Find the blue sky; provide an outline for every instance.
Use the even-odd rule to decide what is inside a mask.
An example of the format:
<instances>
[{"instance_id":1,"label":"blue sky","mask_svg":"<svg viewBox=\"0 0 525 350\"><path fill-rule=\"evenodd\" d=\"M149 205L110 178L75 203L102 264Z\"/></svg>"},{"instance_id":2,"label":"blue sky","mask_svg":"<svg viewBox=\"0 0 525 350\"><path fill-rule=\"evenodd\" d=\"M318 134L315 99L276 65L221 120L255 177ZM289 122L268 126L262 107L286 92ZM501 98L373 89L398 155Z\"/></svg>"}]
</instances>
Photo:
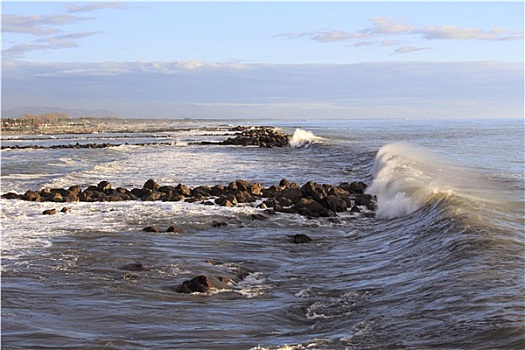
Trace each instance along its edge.
<instances>
[{"instance_id":1,"label":"blue sky","mask_svg":"<svg viewBox=\"0 0 525 350\"><path fill-rule=\"evenodd\" d=\"M56 106L81 109L105 109L126 117L172 117L335 118L404 118L523 117L523 2L470 2L460 3L438 2L375 3L363 2L250 3L232 2L104 2L2 2L2 9L2 106L3 110L24 106Z\"/></svg>"}]
</instances>

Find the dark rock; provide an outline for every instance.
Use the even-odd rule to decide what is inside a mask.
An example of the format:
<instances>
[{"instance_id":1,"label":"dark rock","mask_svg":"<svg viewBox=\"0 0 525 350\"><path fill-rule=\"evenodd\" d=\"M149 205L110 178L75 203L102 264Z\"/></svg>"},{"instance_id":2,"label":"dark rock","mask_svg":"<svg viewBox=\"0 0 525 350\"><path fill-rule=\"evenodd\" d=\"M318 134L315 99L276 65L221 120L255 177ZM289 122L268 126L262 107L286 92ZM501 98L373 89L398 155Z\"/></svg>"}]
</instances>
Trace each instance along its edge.
<instances>
[{"instance_id":1,"label":"dark rock","mask_svg":"<svg viewBox=\"0 0 525 350\"><path fill-rule=\"evenodd\" d=\"M100 191L105 191L111 189L111 184L107 181L102 181L97 185L97 189Z\"/></svg>"},{"instance_id":2,"label":"dark rock","mask_svg":"<svg viewBox=\"0 0 525 350\"><path fill-rule=\"evenodd\" d=\"M64 199L65 202L78 202L80 200L76 193L69 193Z\"/></svg>"},{"instance_id":3,"label":"dark rock","mask_svg":"<svg viewBox=\"0 0 525 350\"><path fill-rule=\"evenodd\" d=\"M284 178L280 181L279 186L284 187L286 188L290 186L290 181Z\"/></svg>"},{"instance_id":4,"label":"dark rock","mask_svg":"<svg viewBox=\"0 0 525 350\"><path fill-rule=\"evenodd\" d=\"M66 213L71 211L72 210L68 207L63 207L61 210L62 213Z\"/></svg>"},{"instance_id":5,"label":"dark rock","mask_svg":"<svg viewBox=\"0 0 525 350\"><path fill-rule=\"evenodd\" d=\"M335 212L343 212L347 210L348 208L348 203L343 198L333 195L329 195L327 198L327 205L329 209Z\"/></svg>"},{"instance_id":6,"label":"dark rock","mask_svg":"<svg viewBox=\"0 0 525 350\"><path fill-rule=\"evenodd\" d=\"M166 231L166 232L179 233L181 232L180 228L176 227L178 226L170 226Z\"/></svg>"},{"instance_id":7,"label":"dark rock","mask_svg":"<svg viewBox=\"0 0 525 350\"><path fill-rule=\"evenodd\" d=\"M19 195L13 192L9 192L2 195L1 194L1 198L6 199L22 199L22 196Z\"/></svg>"},{"instance_id":8,"label":"dark rock","mask_svg":"<svg viewBox=\"0 0 525 350\"><path fill-rule=\"evenodd\" d=\"M294 204L298 204L305 195L305 192L300 188L286 188L278 195L276 197L279 201L280 204L284 206L288 206ZM283 198L288 200L292 203L290 204L285 204L281 202Z\"/></svg>"},{"instance_id":9,"label":"dark rock","mask_svg":"<svg viewBox=\"0 0 525 350\"><path fill-rule=\"evenodd\" d=\"M80 186L79 185L75 185L70 187L69 186L68 192L69 190L69 194L75 194L77 195L82 192L82 190Z\"/></svg>"},{"instance_id":10,"label":"dark rock","mask_svg":"<svg viewBox=\"0 0 525 350\"><path fill-rule=\"evenodd\" d=\"M193 279L185 281L180 285L175 288L175 292L180 293L193 293L197 292L200 293L204 293L208 291L213 286L209 278L205 275L201 275L193 278Z\"/></svg>"},{"instance_id":11,"label":"dark rock","mask_svg":"<svg viewBox=\"0 0 525 350\"><path fill-rule=\"evenodd\" d=\"M43 215L52 215L56 214L56 209L47 209L49 210L44 210L43 213Z\"/></svg>"},{"instance_id":12,"label":"dark rock","mask_svg":"<svg viewBox=\"0 0 525 350\"><path fill-rule=\"evenodd\" d=\"M297 234L293 236L292 235L292 239L293 243L298 244L304 243L308 243L312 241L312 239L308 236L304 234Z\"/></svg>"},{"instance_id":13,"label":"dark rock","mask_svg":"<svg viewBox=\"0 0 525 350\"><path fill-rule=\"evenodd\" d=\"M213 221L212 224L213 227L222 227L227 226L227 223L223 221Z\"/></svg>"},{"instance_id":14,"label":"dark rock","mask_svg":"<svg viewBox=\"0 0 525 350\"><path fill-rule=\"evenodd\" d=\"M262 214L256 213L254 214L251 215L251 216L253 220L267 220L268 218L268 217Z\"/></svg>"},{"instance_id":15,"label":"dark rock","mask_svg":"<svg viewBox=\"0 0 525 350\"><path fill-rule=\"evenodd\" d=\"M354 202L356 206L365 206L366 208L370 210L374 210L376 209L376 205L373 196L369 194L357 194Z\"/></svg>"},{"instance_id":16,"label":"dark rock","mask_svg":"<svg viewBox=\"0 0 525 350\"><path fill-rule=\"evenodd\" d=\"M193 188L191 191L191 196L198 198L211 196L211 188L208 186L200 186Z\"/></svg>"},{"instance_id":17,"label":"dark rock","mask_svg":"<svg viewBox=\"0 0 525 350\"><path fill-rule=\"evenodd\" d=\"M143 231L148 232L159 232L159 230L154 226L147 226L149 227L145 227L143 230Z\"/></svg>"},{"instance_id":18,"label":"dark rock","mask_svg":"<svg viewBox=\"0 0 525 350\"><path fill-rule=\"evenodd\" d=\"M339 187L347 191L352 194L363 194L367 187L366 183L356 181L351 183L350 184L346 182L339 185Z\"/></svg>"},{"instance_id":19,"label":"dark rock","mask_svg":"<svg viewBox=\"0 0 525 350\"><path fill-rule=\"evenodd\" d=\"M160 185L152 179L148 179L143 186L144 189L155 190L160 188Z\"/></svg>"},{"instance_id":20,"label":"dark rock","mask_svg":"<svg viewBox=\"0 0 525 350\"><path fill-rule=\"evenodd\" d=\"M141 262L137 262L129 264L123 266L119 268L120 270L137 271L148 271L149 269L148 267Z\"/></svg>"},{"instance_id":21,"label":"dark rock","mask_svg":"<svg viewBox=\"0 0 525 350\"><path fill-rule=\"evenodd\" d=\"M326 208L318 202L312 199L303 198L300 203L294 206L293 209L298 213L305 216L314 217L329 217L334 215L333 212Z\"/></svg>"},{"instance_id":22,"label":"dark rock","mask_svg":"<svg viewBox=\"0 0 525 350\"><path fill-rule=\"evenodd\" d=\"M29 191L26 191L22 197L23 200L30 201L35 201L39 202L41 199L40 193L41 192L28 190Z\"/></svg>"},{"instance_id":23,"label":"dark rock","mask_svg":"<svg viewBox=\"0 0 525 350\"><path fill-rule=\"evenodd\" d=\"M186 197L192 196L191 195L191 191L189 187L185 185L179 184L175 189L178 193Z\"/></svg>"},{"instance_id":24,"label":"dark rock","mask_svg":"<svg viewBox=\"0 0 525 350\"><path fill-rule=\"evenodd\" d=\"M149 192L147 193L142 197L141 198L142 201L156 201L162 199L165 194L156 190L148 190Z\"/></svg>"}]
</instances>

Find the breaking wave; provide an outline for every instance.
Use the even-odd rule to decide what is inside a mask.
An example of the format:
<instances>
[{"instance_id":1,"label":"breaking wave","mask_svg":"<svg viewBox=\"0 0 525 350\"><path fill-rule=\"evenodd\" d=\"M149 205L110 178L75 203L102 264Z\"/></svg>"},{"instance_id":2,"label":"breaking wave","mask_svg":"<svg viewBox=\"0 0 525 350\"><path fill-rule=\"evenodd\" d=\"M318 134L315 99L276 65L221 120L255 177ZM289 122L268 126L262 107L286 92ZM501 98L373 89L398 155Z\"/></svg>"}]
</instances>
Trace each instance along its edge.
<instances>
[{"instance_id":1,"label":"breaking wave","mask_svg":"<svg viewBox=\"0 0 525 350\"><path fill-rule=\"evenodd\" d=\"M293 147L301 148L302 147L309 147L311 144L318 143L322 142L323 138L315 135L310 131L308 131L301 129L296 129L294 132L290 141L290 145Z\"/></svg>"}]
</instances>

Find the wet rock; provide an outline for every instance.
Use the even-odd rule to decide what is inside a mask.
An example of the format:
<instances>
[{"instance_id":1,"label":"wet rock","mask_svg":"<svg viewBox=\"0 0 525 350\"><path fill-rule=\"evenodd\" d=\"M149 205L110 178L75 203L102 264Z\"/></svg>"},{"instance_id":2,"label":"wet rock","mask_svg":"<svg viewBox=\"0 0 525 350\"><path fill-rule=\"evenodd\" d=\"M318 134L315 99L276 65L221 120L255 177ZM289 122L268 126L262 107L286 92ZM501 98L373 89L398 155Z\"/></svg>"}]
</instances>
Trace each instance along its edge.
<instances>
[{"instance_id":1,"label":"wet rock","mask_svg":"<svg viewBox=\"0 0 525 350\"><path fill-rule=\"evenodd\" d=\"M371 210L375 210L376 206L375 201L373 196L369 194L357 194L354 202L356 207L357 206L364 206L368 209Z\"/></svg>"},{"instance_id":2,"label":"wet rock","mask_svg":"<svg viewBox=\"0 0 525 350\"><path fill-rule=\"evenodd\" d=\"M200 293L204 293L214 286L212 284L208 277L204 275L200 275L190 280L185 281L180 285L175 288L175 292L180 293L187 293L187 294L196 292Z\"/></svg>"},{"instance_id":3,"label":"wet rock","mask_svg":"<svg viewBox=\"0 0 525 350\"><path fill-rule=\"evenodd\" d=\"M348 203L343 198L333 195L329 195L327 198L327 204L328 208L334 212L343 212L347 210L348 208Z\"/></svg>"},{"instance_id":4,"label":"wet rock","mask_svg":"<svg viewBox=\"0 0 525 350\"><path fill-rule=\"evenodd\" d=\"M152 226L148 226L143 229L144 232L158 232L160 231L156 228L158 227Z\"/></svg>"},{"instance_id":5,"label":"wet rock","mask_svg":"<svg viewBox=\"0 0 525 350\"><path fill-rule=\"evenodd\" d=\"M297 234L292 236L292 242L296 244L307 243L311 242L312 240L310 237L304 234Z\"/></svg>"},{"instance_id":6,"label":"wet rock","mask_svg":"<svg viewBox=\"0 0 525 350\"><path fill-rule=\"evenodd\" d=\"M148 192L144 194L141 198L142 201L155 201L159 200L164 197L165 194L161 192L154 190L147 190Z\"/></svg>"},{"instance_id":7,"label":"wet rock","mask_svg":"<svg viewBox=\"0 0 525 350\"><path fill-rule=\"evenodd\" d=\"M251 215L251 216L253 220L267 220L268 218L268 217L262 214L256 213L254 214Z\"/></svg>"},{"instance_id":8,"label":"wet rock","mask_svg":"<svg viewBox=\"0 0 525 350\"><path fill-rule=\"evenodd\" d=\"M149 269L146 265L141 262L135 262L133 263L124 265L119 268L120 270L137 271L148 271Z\"/></svg>"},{"instance_id":9,"label":"wet rock","mask_svg":"<svg viewBox=\"0 0 525 350\"><path fill-rule=\"evenodd\" d=\"M213 227L222 227L227 226L227 222L223 221L213 221L212 224Z\"/></svg>"},{"instance_id":10,"label":"wet rock","mask_svg":"<svg viewBox=\"0 0 525 350\"><path fill-rule=\"evenodd\" d=\"M293 209L298 213L305 216L312 217L329 217L334 215L333 212L326 208L318 202L312 199L303 198L299 204L294 206Z\"/></svg>"},{"instance_id":11,"label":"wet rock","mask_svg":"<svg viewBox=\"0 0 525 350\"><path fill-rule=\"evenodd\" d=\"M22 196L19 195L13 192L9 192L2 195L1 194L1 198L6 199L22 199Z\"/></svg>"},{"instance_id":12,"label":"wet rock","mask_svg":"<svg viewBox=\"0 0 525 350\"><path fill-rule=\"evenodd\" d=\"M66 213L71 211L72 210L68 207L63 207L61 210L62 213Z\"/></svg>"},{"instance_id":13,"label":"wet rock","mask_svg":"<svg viewBox=\"0 0 525 350\"><path fill-rule=\"evenodd\" d=\"M23 200L30 201L35 201L39 202L41 200L40 193L41 192L29 190L27 191L26 191L22 197Z\"/></svg>"},{"instance_id":14,"label":"wet rock","mask_svg":"<svg viewBox=\"0 0 525 350\"><path fill-rule=\"evenodd\" d=\"M173 225L167 228L166 232L176 233L180 233L181 231L181 229L176 226L173 226Z\"/></svg>"},{"instance_id":15,"label":"wet rock","mask_svg":"<svg viewBox=\"0 0 525 350\"><path fill-rule=\"evenodd\" d=\"M193 188L191 191L191 196L195 197L196 198L205 198L211 196L211 188L208 186L200 186Z\"/></svg>"},{"instance_id":16,"label":"wet rock","mask_svg":"<svg viewBox=\"0 0 525 350\"><path fill-rule=\"evenodd\" d=\"M363 194L368 186L365 183L358 181L350 183L350 184L346 182L339 185L339 187L347 191L352 194Z\"/></svg>"},{"instance_id":17,"label":"wet rock","mask_svg":"<svg viewBox=\"0 0 525 350\"><path fill-rule=\"evenodd\" d=\"M82 190L80 186L78 185L74 185L70 187L69 186L68 192L69 190L69 194L74 194L78 196L78 194L82 192Z\"/></svg>"},{"instance_id":18,"label":"wet rock","mask_svg":"<svg viewBox=\"0 0 525 350\"><path fill-rule=\"evenodd\" d=\"M56 213L56 209L47 209L49 210L44 210L42 214L45 215L55 215Z\"/></svg>"},{"instance_id":19,"label":"wet rock","mask_svg":"<svg viewBox=\"0 0 525 350\"><path fill-rule=\"evenodd\" d=\"M144 189L155 190L160 188L160 186L155 180L151 179L148 179L143 186Z\"/></svg>"},{"instance_id":20,"label":"wet rock","mask_svg":"<svg viewBox=\"0 0 525 350\"><path fill-rule=\"evenodd\" d=\"M102 192L106 191L111 189L111 184L107 181L102 181L97 185L97 189Z\"/></svg>"}]
</instances>

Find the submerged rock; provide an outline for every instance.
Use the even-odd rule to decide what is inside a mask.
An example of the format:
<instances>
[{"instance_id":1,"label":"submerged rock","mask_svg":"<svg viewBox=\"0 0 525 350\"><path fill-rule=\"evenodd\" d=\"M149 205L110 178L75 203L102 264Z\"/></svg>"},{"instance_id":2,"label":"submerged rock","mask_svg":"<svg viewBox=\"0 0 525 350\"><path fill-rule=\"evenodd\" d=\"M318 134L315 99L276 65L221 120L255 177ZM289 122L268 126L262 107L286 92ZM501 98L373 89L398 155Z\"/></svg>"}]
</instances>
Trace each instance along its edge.
<instances>
[{"instance_id":1,"label":"submerged rock","mask_svg":"<svg viewBox=\"0 0 525 350\"><path fill-rule=\"evenodd\" d=\"M304 234L295 234L297 235L293 235L292 238L293 243L298 244L304 243L308 243L312 241L312 239L308 236Z\"/></svg>"},{"instance_id":2,"label":"submerged rock","mask_svg":"<svg viewBox=\"0 0 525 350\"><path fill-rule=\"evenodd\" d=\"M199 276L192 278L194 279L184 281L181 285L175 287L175 292L180 293L186 293L186 294L198 292L199 293L204 293L214 286L212 284L208 277L204 275Z\"/></svg>"}]
</instances>

